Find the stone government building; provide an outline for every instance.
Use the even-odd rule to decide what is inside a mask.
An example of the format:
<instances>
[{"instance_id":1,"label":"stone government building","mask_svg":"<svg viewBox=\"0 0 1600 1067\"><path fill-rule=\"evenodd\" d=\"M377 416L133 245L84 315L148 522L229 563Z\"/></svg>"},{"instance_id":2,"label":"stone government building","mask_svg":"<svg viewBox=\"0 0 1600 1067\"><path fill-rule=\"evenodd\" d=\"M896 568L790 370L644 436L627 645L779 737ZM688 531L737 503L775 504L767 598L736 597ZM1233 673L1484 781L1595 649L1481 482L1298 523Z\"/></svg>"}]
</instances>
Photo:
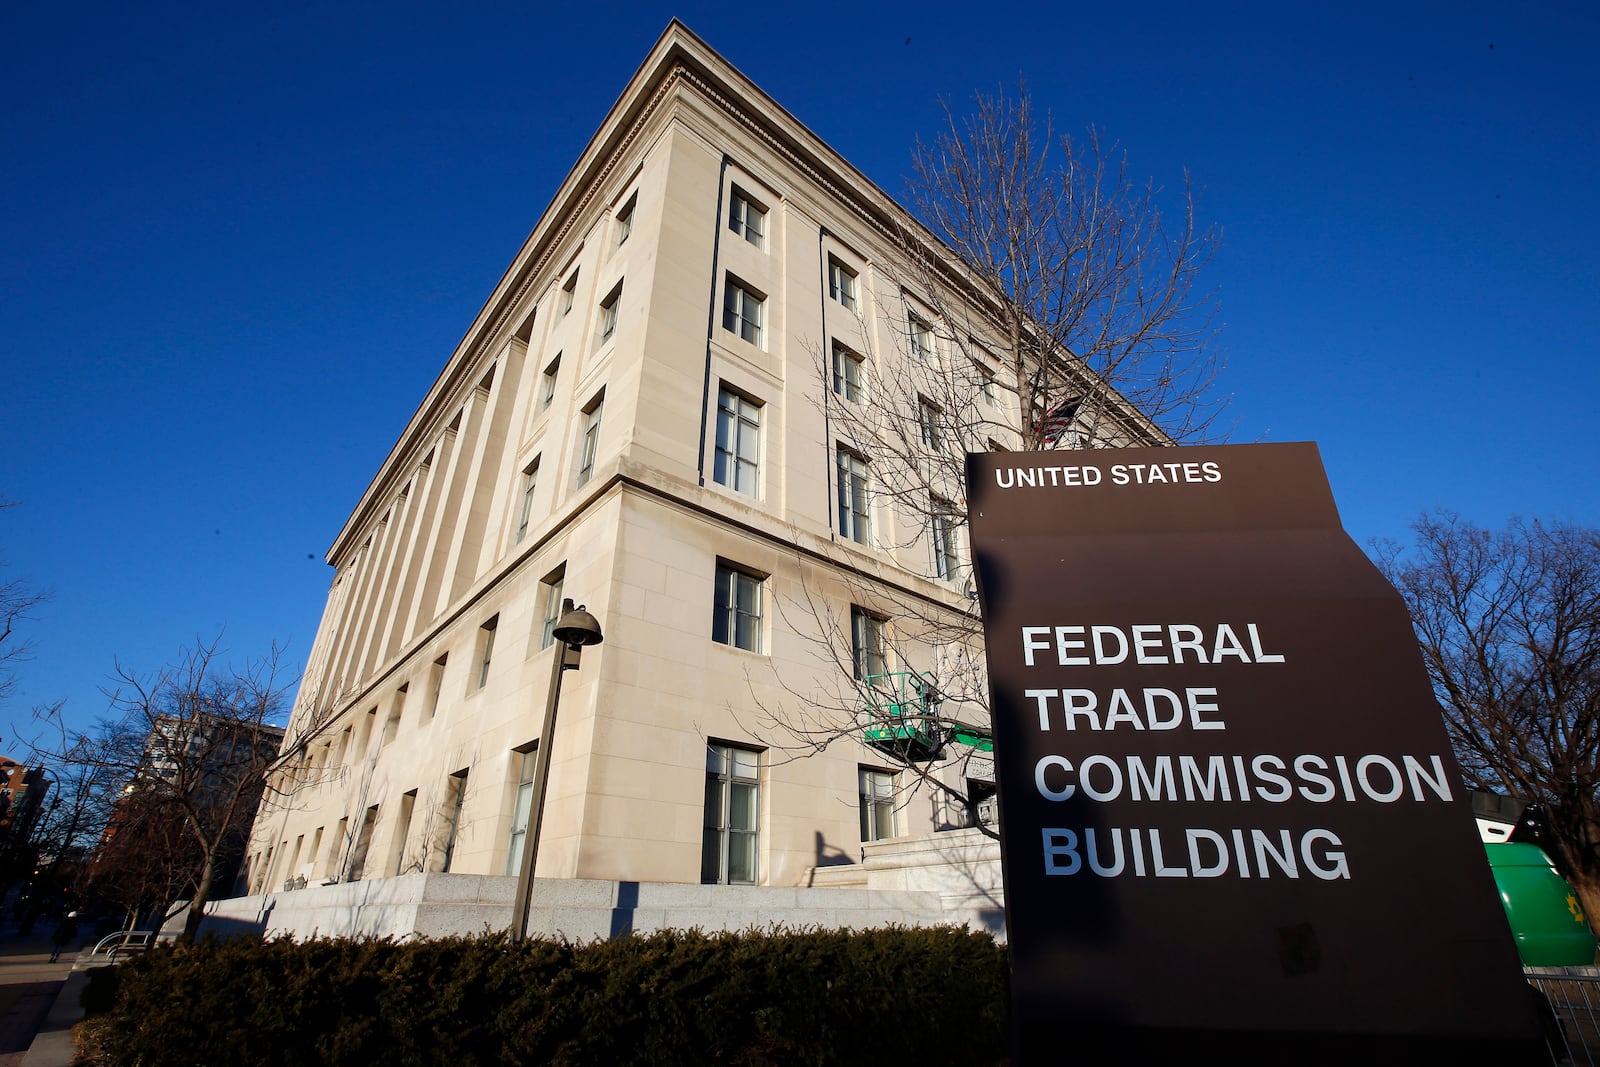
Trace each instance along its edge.
<instances>
[{"instance_id":1,"label":"stone government building","mask_svg":"<svg viewBox=\"0 0 1600 1067\"><path fill-rule=\"evenodd\" d=\"M288 934L439 934L505 928L510 916L561 602L569 596L597 616L605 636L564 679L530 929L582 937L669 925L734 928L777 921L831 925L952 921L1002 927L997 847L875 749L852 738L803 759L786 758L757 728L761 709L794 705L811 688L837 690L840 661L884 670L890 618L862 592L877 585L960 611L962 545L872 494L873 458L845 448L826 421L825 390L865 404L862 387L911 346L924 358L948 358L896 264L904 233L938 244L894 202L676 20L627 86L401 434L327 554L336 573L288 731L309 741L309 753L280 775L254 826L245 896L213 905L208 929L241 923ZM826 656L798 605L823 603L855 646ZM1015 395L986 396L1003 424L1018 425Z\"/></svg>"}]
</instances>

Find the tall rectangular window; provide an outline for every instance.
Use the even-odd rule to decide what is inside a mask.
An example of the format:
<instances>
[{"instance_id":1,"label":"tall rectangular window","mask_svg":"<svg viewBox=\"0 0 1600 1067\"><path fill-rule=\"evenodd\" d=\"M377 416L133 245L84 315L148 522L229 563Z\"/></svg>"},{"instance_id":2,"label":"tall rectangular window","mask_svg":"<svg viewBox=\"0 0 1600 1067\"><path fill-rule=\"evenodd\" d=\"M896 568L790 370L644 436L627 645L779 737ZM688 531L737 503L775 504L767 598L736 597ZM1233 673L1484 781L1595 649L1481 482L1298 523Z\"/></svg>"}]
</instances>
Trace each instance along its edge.
<instances>
[{"instance_id":1,"label":"tall rectangular window","mask_svg":"<svg viewBox=\"0 0 1600 1067\"><path fill-rule=\"evenodd\" d=\"M594 398L584 410L584 418L580 449L580 454L576 485L580 487L588 482L593 474L597 451L604 397L603 392Z\"/></svg>"},{"instance_id":2,"label":"tall rectangular window","mask_svg":"<svg viewBox=\"0 0 1600 1067\"><path fill-rule=\"evenodd\" d=\"M727 564L719 563L716 569L714 601L713 636L715 642L758 653L762 651L763 594L763 579Z\"/></svg>"},{"instance_id":3,"label":"tall rectangular window","mask_svg":"<svg viewBox=\"0 0 1600 1067\"><path fill-rule=\"evenodd\" d=\"M767 211L752 200L741 190L735 187L730 197L728 223L730 229L758 248L765 248L766 221Z\"/></svg>"},{"instance_id":4,"label":"tall rectangular window","mask_svg":"<svg viewBox=\"0 0 1600 1067\"><path fill-rule=\"evenodd\" d=\"M365 873L366 862L378 816L379 806L375 805L366 808L351 856L349 871L347 881L359 881Z\"/></svg>"},{"instance_id":5,"label":"tall rectangular window","mask_svg":"<svg viewBox=\"0 0 1600 1067\"><path fill-rule=\"evenodd\" d=\"M737 334L745 341L758 346L762 344L762 326L765 299L730 277L726 280L723 325L724 329Z\"/></svg>"},{"instance_id":6,"label":"tall rectangular window","mask_svg":"<svg viewBox=\"0 0 1600 1067\"><path fill-rule=\"evenodd\" d=\"M343 865L346 854L346 849L351 845L348 837L349 817L342 817L337 824L335 835L330 843L327 864L328 874L337 880L342 880L344 869Z\"/></svg>"},{"instance_id":7,"label":"tall rectangular window","mask_svg":"<svg viewBox=\"0 0 1600 1067\"><path fill-rule=\"evenodd\" d=\"M828 266L829 288L829 296L853 313L858 309L857 296L857 274L834 258L830 257Z\"/></svg>"},{"instance_id":8,"label":"tall rectangular window","mask_svg":"<svg viewBox=\"0 0 1600 1067\"><path fill-rule=\"evenodd\" d=\"M756 884L758 876L759 778L759 754L756 750L711 742L707 747L702 867L702 882L709 884Z\"/></svg>"},{"instance_id":9,"label":"tall rectangular window","mask_svg":"<svg viewBox=\"0 0 1600 1067\"><path fill-rule=\"evenodd\" d=\"M859 772L860 834L862 843L888 839L895 837L895 776L885 771L860 767Z\"/></svg>"},{"instance_id":10,"label":"tall rectangular window","mask_svg":"<svg viewBox=\"0 0 1600 1067\"><path fill-rule=\"evenodd\" d=\"M561 615L564 581L564 567L546 578L543 583L543 612L539 646L541 650L550 647L554 642L553 631Z\"/></svg>"},{"instance_id":11,"label":"tall rectangular window","mask_svg":"<svg viewBox=\"0 0 1600 1067\"><path fill-rule=\"evenodd\" d=\"M636 202L636 195L629 198L618 212L616 216L616 236L615 245L620 246L626 242L631 233Z\"/></svg>"},{"instance_id":12,"label":"tall rectangular window","mask_svg":"<svg viewBox=\"0 0 1600 1067\"><path fill-rule=\"evenodd\" d=\"M559 311L563 316L569 313L574 305L576 288L579 272L575 269L563 286L559 300Z\"/></svg>"},{"instance_id":13,"label":"tall rectangular window","mask_svg":"<svg viewBox=\"0 0 1600 1067\"><path fill-rule=\"evenodd\" d=\"M864 545L871 540L868 488L868 463L864 458L840 446L836 451L838 520L840 535Z\"/></svg>"},{"instance_id":14,"label":"tall rectangular window","mask_svg":"<svg viewBox=\"0 0 1600 1067\"><path fill-rule=\"evenodd\" d=\"M519 508L519 519L515 537L516 542L523 540L528 530L533 512L533 503L537 487L540 457L536 456L523 470L521 498Z\"/></svg>"},{"instance_id":15,"label":"tall rectangular window","mask_svg":"<svg viewBox=\"0 0 1600 1067\"><path fill-rule=\"evenodd\" d=\"M933 497L930 508L930 532L936 573L940 579L953 580L958 574L958 560L955 544L953 506L937 497Z\"/></svg>"},{"instance_id":16,"label":"tall rectangular window","mask_svg":"<svg viewBox=\"0 0 1600 1067\"><path fill-rule=\"evenodd\" d=\"M414 789L402 795L400 799L394 840L390 852L389 874L395 876L405 873L407 866L406 850L418 791Z\"/></svg>"},{"instance_id":17,"label":"tall rectangular window","mask_svg":"<svg viewBox=\"0 0 1600 1067\"><path fill-rule=\"evenodd\" d=\"M408 685L402 685L397 691L391 708L385 724L380 746L385 746L392 742L397 735L402 719L404 705L408 692Z\"/></svg>"},{"instance_id":18,"label":"tall rectangular window","mask_svg":"<svg viewBox=\"0 0 1600 1067\"><path fill-rule=\"evenodd\" d=\"M462 817L467 788L469 769L463 769L449 776L446 789L445 808L447 821L444 827L444 838L440 872L447 872L451 870L462 827Z\"/></svg>"},{"instance_id":19,"label":"tall rectangular window","mask_svg":"<svg viewBox=\"0 0 1600 1067\"><path fill-rule=\"evenodd\" d=\"M296 876L298 863L303 847L305 838L303 834L296 837L293 851L290 855L285 871L286 882L292 883Z\"/></svg>"},{"instance_id":20,"label":"tall rectangular window","mask_svg":"<svg viewBox=\"0 0 1600 1067\"><path fill-rule=\"evenodd\" d=\"M999 406L995 374L981 364L975 364L979 379L979 390L985 405L991 408L995 408Z\"/></svg>"},{"instance_id":21,"label":"tall rectangular window","mask_svg":"<svg viewBox=\"0 0 1600 1067\"><path fill-rule=\"evenodd\" d=\"M559 351L544 370L541 382L541 397L540 404L541 410L548 409L555 398L561 355Z\"/></svg>"},{"instance_id":22,"label":"tall rectangular window","mask_svg":"<svg viewBox=\"0 0 1600 1067\"><path fill-rule=\"evenodd\" d=\"M537 760L537 741L526 748L515 750L512 757L513 767L517 773L506 869L506 875L518 875L521 870L522 856L529 828L534 787L534 776Z\"/></svg>"},{"instance_id":23,"label":"tall rectangular window","mask_svg":"<svg viewBox=\"0 0 1600 1067\"><path fill-rule=\"evenodd\" d=\"M926 322L915 316L909 318L908 332L912 353L919 359L925 361L932 361L934 354L934 344L931 326Z\"/></svg>"},{"instance_id":24,"label":"tall rectangular window","mask_svg":"<svg viewBox=\"0 0 1600 1067\"><path fill-rule=\"evenodd\" d=\"M924 398L918 398L918 418L923 446L936 451L942 447L943 431L942 427L943 417L939 407Z\"/></svg>"},{"instance_id":25,"label":"tall rectangular window","mask_svg":"<svg viewBox=\"0 0 1600 1067\"><path fill-rule=\"evenodd\" d=\"M760 420L762 406L724 387L719 391L714 463L714 481L754 497L759 494Z\"/></svg>"},{"instance_id":26,"label":"tall rectangular window","mask_svg":"<svg viewBox=\"0 0 1600 1067\"><path fill-rule=\"evenodd\" d=\"M431 678L431 693L428 708L427 718L430 722L437 714L443 690L443 678L448 657L447 653L439 656L432 665Z\"/></svg>"},{"instance_id":27,"label":"tall rectangular window","mask_svg":"<svg viewBox=\"0 0 1600 1067\"><path fill-rule=\"evenodd\" d=\"M486 685L489 675L498 623L498 615L494 615L480 627L477 647L478 653L477 660L476 689L481 689Z\"/></svg>"},{"instance_id":28,"label":"tall rectangular window","mask_svg":"<svg viewBox=\"0 0 1600 1067\"><path fill-rule=\"evenodd\" d=\"M623 283L619 281L610 293L605 297L600 306L600 343L604 344L611 339L615 332L618 319L618 312Z\"/></svg>"},{"instance_id":29,"label":"tall rectangular window","mask_svg":"<svg viewBox=\"0 0 1600 1067\"><path fill-rule=\"evenodd\" d=\"M863 358L835 341L832 356L832 388L835 393L854 403L862 402L864 395Z\"/></svg>"},{"instance_id":30,"label":"tall rectangular window","mask_svg":"<svg viewBox=\"0 0 1600 1067\"><path fill-rule=\"evenodd\" d=\"M883 619L857 606L852 606L851 615L852 648L854 675L857 680L865 680L887 673L887 662Z\"/></svg>"}]
</instances>

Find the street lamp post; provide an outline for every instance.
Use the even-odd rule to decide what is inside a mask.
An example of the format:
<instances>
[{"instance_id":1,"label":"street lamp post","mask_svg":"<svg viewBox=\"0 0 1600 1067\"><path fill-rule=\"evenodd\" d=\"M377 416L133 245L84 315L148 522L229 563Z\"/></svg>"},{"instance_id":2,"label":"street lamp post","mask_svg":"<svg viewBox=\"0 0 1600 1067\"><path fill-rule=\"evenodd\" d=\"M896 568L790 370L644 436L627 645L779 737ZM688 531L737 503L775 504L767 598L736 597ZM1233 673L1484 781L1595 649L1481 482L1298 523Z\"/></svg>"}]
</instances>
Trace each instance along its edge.
<instances>
[{"instance_id":1,"label":"street lamp post","mask_svg":"<svg viewBox=\"0 0 1600 1067\"><path fill-rule=\"evenodd\" d=\"M524 939L531 902L534 874L552 756L554 732L563 674L566 670L579 668L582 647L602 643L603 635L597 620L582 606L574 607L573 599L565 598L562 604L562 613L552 631L556 646L552 658L552 671L543 725L538 741L535 768L535 786L529 825L521 856L516 900L508 935L509 940L515 942Z\"/></svg>"}]
</instances>

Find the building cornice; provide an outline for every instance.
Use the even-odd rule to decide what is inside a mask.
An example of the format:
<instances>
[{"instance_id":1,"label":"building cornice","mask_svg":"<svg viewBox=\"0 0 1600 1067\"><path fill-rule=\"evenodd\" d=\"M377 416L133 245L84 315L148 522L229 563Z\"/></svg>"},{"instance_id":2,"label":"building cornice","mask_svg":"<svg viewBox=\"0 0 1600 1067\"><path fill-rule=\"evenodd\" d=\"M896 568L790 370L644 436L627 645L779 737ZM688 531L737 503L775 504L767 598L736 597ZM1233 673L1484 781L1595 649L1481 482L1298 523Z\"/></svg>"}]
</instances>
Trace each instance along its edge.
<instances>
[{"instance_id":1,"label":"building cornice","mask_svg":"<svg viewBox=\"0 0 1600 1067\"><path fill-rule=\"evenodd\" d=\"M570 240L629 153L675 95L687 87L756 139L911 262L934 265L937 282L960 294L995 321L1000 321L990 294L967 273L958 256L914 216L677 19L672 20L612 107L446 363L326 553L327 562L338 567L402 485L518 325L516 317L537 285L551 281L552 260L569 250Z\"/></svg>"}]
</instances>

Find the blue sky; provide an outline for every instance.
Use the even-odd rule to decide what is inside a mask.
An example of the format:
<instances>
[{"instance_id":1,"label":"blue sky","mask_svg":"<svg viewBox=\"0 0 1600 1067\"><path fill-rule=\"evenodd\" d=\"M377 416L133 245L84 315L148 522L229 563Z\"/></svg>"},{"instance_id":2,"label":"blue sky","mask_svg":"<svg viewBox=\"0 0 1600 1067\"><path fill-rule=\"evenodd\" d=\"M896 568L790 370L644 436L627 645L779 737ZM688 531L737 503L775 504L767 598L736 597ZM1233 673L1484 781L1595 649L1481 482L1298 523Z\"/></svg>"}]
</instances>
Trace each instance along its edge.
<instances>
[{"instance_id":1,"label":"blue sky","mask_svg":"<svg viewBox=\"0 0 1600 1067\"><path fill-rule=\"evenodd\" d=\"M1600 217L1590 201L1600 166L1600 10L1593 3L1273 4L756 6L732 16L729 5L343 5L55 4L21 0L0 7L0 456L0 560L54 595L26 627L36 652L0 717L1 752L27 733L30 707L61 699L80 723L106 711L101 689L116 662L153 671L198 636L216 636L240 659L280 642L291 671L304 665L332 575L321 556L560 181L672 14L676 15L892 195L901 191L913 140L938 132L938 100L1026 80L1063 129L1094 125L1129 151L1133 171L1175 186L1186 167L1203 190L1202 216L1223 229L1222 250L1207 279L1218 291L1237 441L1317 440L1351 534L1401 537L1420 509L1446 506L1491 526L1514 513L1600 524L1593 399L1600 394Z\"/></svg>"}]
</instances>

